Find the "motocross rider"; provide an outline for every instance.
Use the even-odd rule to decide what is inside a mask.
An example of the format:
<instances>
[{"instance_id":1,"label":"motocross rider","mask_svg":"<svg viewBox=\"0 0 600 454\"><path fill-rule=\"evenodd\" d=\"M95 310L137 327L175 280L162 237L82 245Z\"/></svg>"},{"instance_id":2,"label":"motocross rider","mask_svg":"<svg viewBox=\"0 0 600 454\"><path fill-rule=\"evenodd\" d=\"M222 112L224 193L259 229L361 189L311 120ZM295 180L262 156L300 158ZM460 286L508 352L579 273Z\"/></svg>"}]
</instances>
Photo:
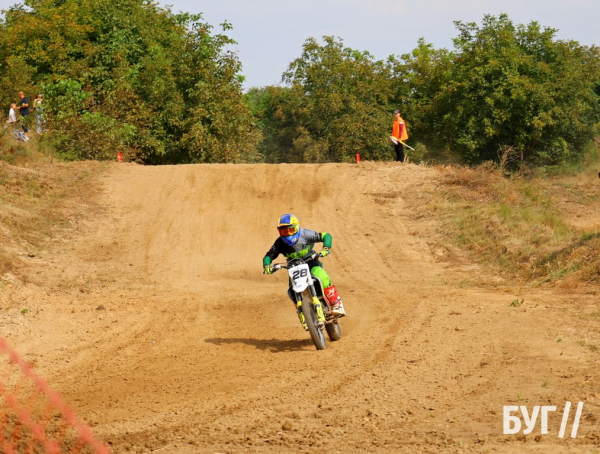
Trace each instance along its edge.
<instances>
[{"instance_id":1,"label":"motocross rider","mask_svg":"<svg viewBox=\"0 0 600 454\"><path fill-rule=\"evenodd\" d=\"M320 233L304 228L300 228L298 220L293 214L285 214L279 218L277 229L280 235L263 259L264 274L273 274L272 261L282 254L289 260L297 258L304 258L313 253L313 245L321 241L324 246L320 253L321 258L331 254L332 236L327 232ZM324 269L321 262L316 258L307 263L313 276L318 277L323 285L325 296L332 305L332 314L342 317L346 315L342 301L328 274ZM307 329L303 313L298 309L298 314L302 325Z\"/></svg>"}]
</instances>

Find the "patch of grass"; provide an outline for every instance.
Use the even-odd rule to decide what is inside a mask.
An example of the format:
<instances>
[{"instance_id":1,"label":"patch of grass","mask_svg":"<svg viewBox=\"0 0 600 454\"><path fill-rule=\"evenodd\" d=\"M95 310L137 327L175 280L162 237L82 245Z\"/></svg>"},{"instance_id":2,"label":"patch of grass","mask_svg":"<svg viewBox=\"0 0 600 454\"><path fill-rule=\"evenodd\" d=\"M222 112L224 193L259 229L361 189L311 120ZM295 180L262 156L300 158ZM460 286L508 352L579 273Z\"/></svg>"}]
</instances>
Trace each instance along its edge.
<instances>
[{"instance_id":1,"label":"patch of grass","mask_svg":"<svg viewBox=\"0 0 600 454\"><path fill-rule=\"evenodd\" d=\"M600 312L595 312L591 313L582 313L578 314L579 317L585 319L587 319L592 318L590 319L600 318Z\"/></svg>"},{"instance_id":2,"label":"patch of grass","mask_svg":"<svg viewBox=\"0 0 600 454\"><path fill-rule=\"evenodd\" d=\"M524 298L523 300L522 298L520 302L517 298L510 303L511 308L512 307L517 307L521 306L524 302Z\"/></svg>"},{"instance_id":3,"label":"patch of grass","mask_svg":"<svg viewBox=\"0 0 600 454\"><path fill-rule=\"evenodd\" d=\"M442 178L438 201L443 215L445 231L450 233L458 246L469 251L482 262L497 268L515 277L520 277L525 280L541 282L567 279L578 282L600 282L600 233L596 230L582 230L565 221L560 202L576 203L575 198L600 204L598 195L597 170L593 187L588 172L575 181L561 181L554 177L524 177L517 175L506 175L490 162L474 168L451 166L440 167ZM568 179L576 178L569 174Z\"/></svg>"},{"instance_id":4,"label":"patch of grass","mask_svg":"<svg viewBox=\"0 0 600 454\"><path fill-rule=\"evenodd\" d=\"M475 285L475 281L472 279L462 279L458 284L459 288L467 288Z\"/></svg>"},{"instance_id":5,"label":"patch of grass","mask_svg":"<svg viewBox=\"0 0 600 454\"><path fill-rule=\"evenodd\" d=\"M598 351L598 347L596 345L588 343L586 341L580 340L582 341L577 341L577 344L582 347L587 347L590 352L594 353Z\"/></svg>"},{"instance_id":6,"label":"patch of grass","mask_svg":"<svg viewBox=\"0 0 600 454\"><path fill-rule=\"evenodd\" d=\"M581 236L581 241L587 241L595 239L600 238L600 232L584 232Z\"/></svg>"},{"instance_id":7,"label":"patch of grass","mask_svg":"<svg viewBox=\"0 0 600 454\"><path fill-rule=\"evenodd\" d=\"M94 180L95 175L102 169L103 165L91 162L63 163L54 163L45 155L39 152L37 141L33 139L22 145L11 138L5 136L0 139L0 278L8 272L21 277L20 271L23 267L22 256L44 247L48 239L69 225L69 220L79 216L78 203L85 203L92 193L97 190ZM18 146L24 147L24 153L15 151Z\"/></svg>"}]
</instances>

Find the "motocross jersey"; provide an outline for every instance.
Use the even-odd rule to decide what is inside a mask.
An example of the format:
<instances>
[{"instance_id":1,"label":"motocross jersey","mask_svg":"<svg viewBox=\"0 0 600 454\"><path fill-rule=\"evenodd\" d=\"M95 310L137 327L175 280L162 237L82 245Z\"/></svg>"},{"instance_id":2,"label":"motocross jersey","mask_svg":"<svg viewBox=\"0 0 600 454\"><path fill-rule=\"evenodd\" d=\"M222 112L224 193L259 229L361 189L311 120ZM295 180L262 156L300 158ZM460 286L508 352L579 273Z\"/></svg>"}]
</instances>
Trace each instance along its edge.
<instances>
[{"instance_id":1,"label":"motocross jersey","mask_svg":"<svg viewBox=\"0 0 600 454\"><path fill-rule=\"evenodd\" d=\"M325 247L331 247L332 243L332 239L331 235L325 232L321 233L311 230L302 228L300 231L300 236L295 245L291 246L288 245L279 237L264 257L263 261L263 265L268 265L281 254L285 256L289 262L289 260L297 258L305 258L313 252L313 245L319 242L323 242Z\"/></svg>"}]
</instances>

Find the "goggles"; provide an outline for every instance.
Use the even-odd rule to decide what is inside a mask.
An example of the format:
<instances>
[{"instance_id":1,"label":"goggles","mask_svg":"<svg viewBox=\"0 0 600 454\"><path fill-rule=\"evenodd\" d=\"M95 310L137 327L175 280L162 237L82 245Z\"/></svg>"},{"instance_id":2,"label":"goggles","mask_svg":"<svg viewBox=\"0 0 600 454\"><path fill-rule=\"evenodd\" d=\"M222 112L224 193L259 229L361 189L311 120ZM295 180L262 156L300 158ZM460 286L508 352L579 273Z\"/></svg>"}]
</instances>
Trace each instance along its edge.
<instances>
[{"instance_id":1,"label":"goggles","mask_svg":"<svg viewBox=\"0 0 600 454\"><path fill-rule=\"evenodd\" d=\"M280 236L285 237L292 236L299 232L299 227L297 226L283 226L278 228L278 229Z\"/></svg>"}]
</instances>

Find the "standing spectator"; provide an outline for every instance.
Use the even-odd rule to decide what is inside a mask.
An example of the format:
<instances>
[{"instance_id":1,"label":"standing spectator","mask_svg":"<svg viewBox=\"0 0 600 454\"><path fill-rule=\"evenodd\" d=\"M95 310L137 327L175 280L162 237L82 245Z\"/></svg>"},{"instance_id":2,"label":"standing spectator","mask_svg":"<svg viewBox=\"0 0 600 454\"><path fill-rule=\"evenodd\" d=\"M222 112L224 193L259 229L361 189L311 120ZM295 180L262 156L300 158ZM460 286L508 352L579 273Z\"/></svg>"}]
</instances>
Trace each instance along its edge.
<instances>
[{"instance_id":1,"label":"standing spectator","mask_svg":"<svg viewBox=\"0 0 600 454\"><path fill-rule=\"evenodd\" d=\"M16 114L15 110L17 105L13 102L9 111L8 124L9 122L9 129L15 138L22 141L26 142L30 139L19 129L15 129L16 121Z\"/></svg>"},{"instance_id":2,"label":"standing spectator","mask_svg":"<svg viewBox=\"0 0 600 454\"><path fill-rule=\"evenodd\" d=\"M16 114L15 110L16 108L16 104L14 103L12 103L10 107L8 118L8 122L12 130L12 128L14 128L16 121Z\"/></svg>"},{"instance_id":3,"label":"standing spectator","mask_svg":"<svg viewBox=\"0 0 600 454\"><path fill-rule=\"evenodd\" d=\"M25 95L23 91L19 91L19 96L21 99L19 105L21 120L23 124L23 129L26 134L29 130L28 123L28 117L30 112L29 107L29 99Z\"/></svg>"},{"instance_id":4,"label":"standing spectator","mask_svg":"<svg viewBox=\"0 0 600 454\"><path fill-rule=\"evenodd\" d=\"M44 106L42 94L38 93L35 98L33 104L33 109L35 114L36 122L36 129L38 134L42 134L45 126Z\"/></svg>"},{"instance_id":5,"label":"standing spectator","mask_svg":"<svg viewBox=\"0 0 600 454\"><path fill-rule=\"evenodd\" d=\"M404 162L405 158L404 146L403 146L402 142L408 139L408 135L406 126L404 121L401 116L401 112L399 110L395 110L394 113L395 118L393 123L392 134L391 139L394 144L394 148L396 153L396 161L400 162Z\"/></svg>"}]
</instances>

